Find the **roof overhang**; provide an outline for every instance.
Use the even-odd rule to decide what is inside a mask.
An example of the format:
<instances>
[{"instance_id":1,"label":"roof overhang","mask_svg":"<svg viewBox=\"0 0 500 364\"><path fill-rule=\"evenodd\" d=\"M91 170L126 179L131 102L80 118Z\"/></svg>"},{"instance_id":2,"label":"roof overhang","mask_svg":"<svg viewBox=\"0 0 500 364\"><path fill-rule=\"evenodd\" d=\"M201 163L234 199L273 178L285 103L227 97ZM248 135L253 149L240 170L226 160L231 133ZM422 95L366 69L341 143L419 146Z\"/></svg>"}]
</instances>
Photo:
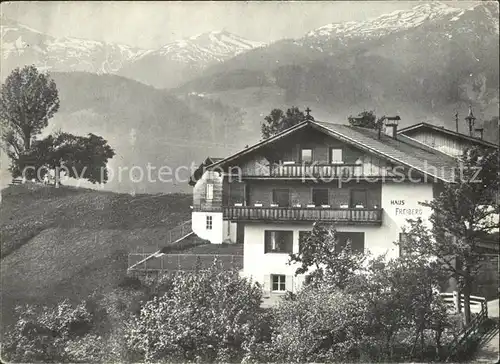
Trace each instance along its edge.
<instances>
[{"instance_id":1,"label":"roof overhang","mask_svg":"<svg viewBox=\"0 0 500 364\"><path fill-rule=\"evenodd\" d=\"M448 129L423 122L417 124L406 127L398 130L397 134L403 134L420 129L428 128L429 129L461 139L492 148L499 149L499 145L480 139Z\"/></svg>"},{"instance_id":2,"label":"roof overhang","mask_svg":"<svg viewBox=\"0 0 500 364\"><path fill-rule=\"evenodd\" d=\"M209 166L207 169L211 169L223 166L232 161L243 156L253 152L263 147L273 143L298 131L310 126L324 134L331 136L339 140L371 154L395 164L414 169L425 175L429 176L437 180L445 182L453 182L428 172L420 168L410 164L402 160L389 155L374 148L359 142L354 139L349 137L311 120L306 120L273 136L250 147L244 149L228 157Z\"/></svg>"}]
</instances>

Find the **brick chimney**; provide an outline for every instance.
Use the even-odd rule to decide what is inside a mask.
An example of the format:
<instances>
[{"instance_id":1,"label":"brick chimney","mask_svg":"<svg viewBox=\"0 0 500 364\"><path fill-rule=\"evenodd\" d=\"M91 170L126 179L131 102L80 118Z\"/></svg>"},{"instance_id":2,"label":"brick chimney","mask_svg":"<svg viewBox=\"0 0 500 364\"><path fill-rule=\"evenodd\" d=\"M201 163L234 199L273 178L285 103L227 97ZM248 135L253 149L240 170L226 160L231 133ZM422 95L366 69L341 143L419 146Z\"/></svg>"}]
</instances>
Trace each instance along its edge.
<instances>
[{"instance_id":1,"label":"brick chimney","mask_svg":"<svg viewBox=\"0 0 500 364\"><path fill-rule=\"evenodd\" d=\"M400 118L399 116L395 116L393 117L387 117L386 116L384 125L385 127L385 134L386 134L394 139L397 139L397 135L398 125Z\"/></svg>"}]
</instances>

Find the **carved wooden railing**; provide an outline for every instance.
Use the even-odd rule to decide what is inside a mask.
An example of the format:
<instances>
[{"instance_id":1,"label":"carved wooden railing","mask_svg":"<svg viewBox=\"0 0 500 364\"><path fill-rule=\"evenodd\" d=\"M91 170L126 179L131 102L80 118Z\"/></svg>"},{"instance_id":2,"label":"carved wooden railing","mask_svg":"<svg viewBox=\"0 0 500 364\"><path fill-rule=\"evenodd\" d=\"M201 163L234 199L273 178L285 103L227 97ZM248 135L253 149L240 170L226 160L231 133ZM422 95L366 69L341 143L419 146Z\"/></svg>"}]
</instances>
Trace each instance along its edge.
<instances>
[{"instance_id":1,"label":"carved wooden railing","mask_svg":"<svg viewBox=\"0 0 500 364\"><path fill-rule=\"evenodd\" d=\"M248 220L267 221L314 221L339 222L353 224L381 224L382 220L382 209L350 208L334 208L316 207L312 208L304 207L264 207L232 206L230 207L223 207L223 213L224 219L250 221Z\"/></svg>"},{"instance_id":2,"label":"carved wooden railing","mask_svg":"<svg viewBox=\"0 0 500 364\"><path fill-rule=\"evenodd\" d=\"M292 164L288 165L278 164L271 164L270 166L269 173L271 177L302 177L325 178L342 178L358 176L363 176L363 165L359 164L309 164L311 165L303 164Z\"/></svg>"}]
</instances>

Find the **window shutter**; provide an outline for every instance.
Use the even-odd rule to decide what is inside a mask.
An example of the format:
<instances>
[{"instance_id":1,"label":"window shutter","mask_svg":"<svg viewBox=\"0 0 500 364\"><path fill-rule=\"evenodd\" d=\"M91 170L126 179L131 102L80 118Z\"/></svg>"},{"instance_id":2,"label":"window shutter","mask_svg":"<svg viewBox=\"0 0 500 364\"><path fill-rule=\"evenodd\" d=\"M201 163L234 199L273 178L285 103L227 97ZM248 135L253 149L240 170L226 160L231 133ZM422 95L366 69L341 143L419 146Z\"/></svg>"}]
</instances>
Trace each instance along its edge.
<instances>
[{"instance_id":1,"label":"window shutter","mask_svg":"<svg viewBox=\"0 0 500 364\"><path fill-rule=\"evenodd\" d=\"M285 287L286 291L289 291L294 292L294 285L293 287L294 276L292 275L286 275L285 280Z\"/></svg>"}]
</instances>

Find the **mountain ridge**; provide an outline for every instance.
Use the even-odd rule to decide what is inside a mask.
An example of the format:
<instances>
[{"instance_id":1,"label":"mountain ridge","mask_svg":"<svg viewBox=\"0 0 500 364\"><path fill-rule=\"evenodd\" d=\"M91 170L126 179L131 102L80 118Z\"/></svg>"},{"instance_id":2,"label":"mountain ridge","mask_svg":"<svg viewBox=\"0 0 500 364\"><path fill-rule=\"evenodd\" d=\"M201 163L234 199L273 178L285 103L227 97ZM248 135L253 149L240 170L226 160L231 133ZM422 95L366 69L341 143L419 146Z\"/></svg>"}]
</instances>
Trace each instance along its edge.
<instances>
[{"instance_id":1,"label":"mountain ridge","mask_svg":"<svg viewBox=\"0 0 500 364\"><path fill-rule=\"evenodd\" d=\"M102 74L109 73L125 76L159 88L171 87L182 80L177 80L179 72L186 77L188 73L197 73L212 64L223 61L233 56L254 48L262 46L264 43L249 40L224 30L214 31L203 33L168 43L156 49L144 49L127 45L72 37L56 37L39 31L16 21L3 16L1 20L2 60L2 79L14 68L26 64L35 64L40 70L55 72L81 71ZM170 75L165 82L158 82L158 74Z\"/></svg>"}]
</instances>

